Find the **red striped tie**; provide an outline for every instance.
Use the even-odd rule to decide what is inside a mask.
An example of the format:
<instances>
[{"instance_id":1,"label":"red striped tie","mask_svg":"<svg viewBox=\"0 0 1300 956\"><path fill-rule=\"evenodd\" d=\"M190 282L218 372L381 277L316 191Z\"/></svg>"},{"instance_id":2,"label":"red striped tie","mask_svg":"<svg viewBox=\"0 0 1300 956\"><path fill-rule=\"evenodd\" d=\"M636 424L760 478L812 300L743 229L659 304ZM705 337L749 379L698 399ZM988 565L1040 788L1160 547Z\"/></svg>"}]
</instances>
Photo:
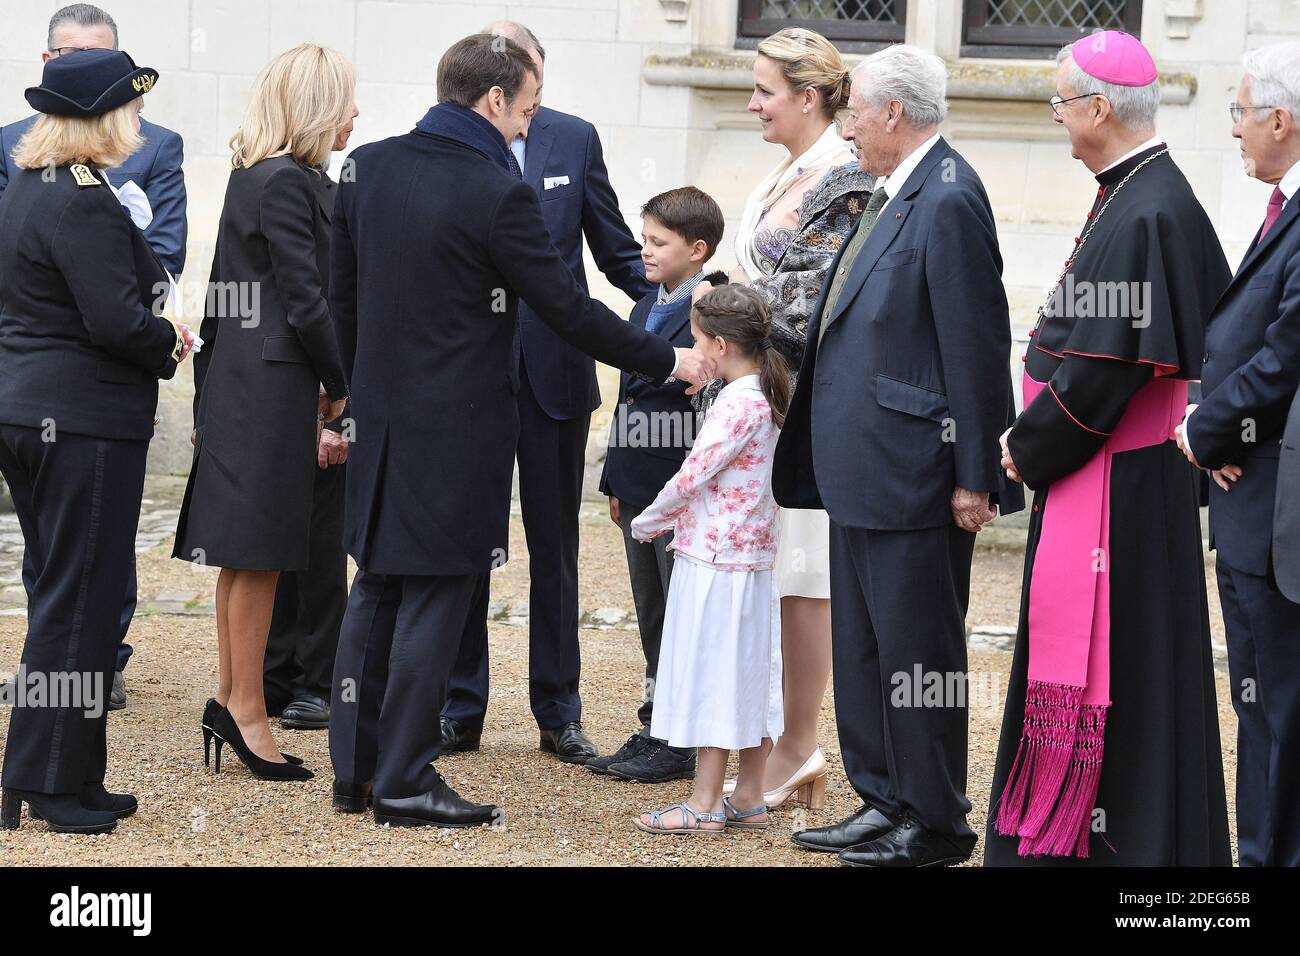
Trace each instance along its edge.
<instances>
[{"instance_id":1,"label":"red striped tie","mask_svg":"<svg viewBox=\"0 0 1300 956\"><path fill-rule=\"evenodd\" d=\"M1268 204L1266 217L1260 232L1259 242L1263 241L1274 224L1281 214L1286 198L1280 187L1275 187Z\"/></svg>"}]
</instances>

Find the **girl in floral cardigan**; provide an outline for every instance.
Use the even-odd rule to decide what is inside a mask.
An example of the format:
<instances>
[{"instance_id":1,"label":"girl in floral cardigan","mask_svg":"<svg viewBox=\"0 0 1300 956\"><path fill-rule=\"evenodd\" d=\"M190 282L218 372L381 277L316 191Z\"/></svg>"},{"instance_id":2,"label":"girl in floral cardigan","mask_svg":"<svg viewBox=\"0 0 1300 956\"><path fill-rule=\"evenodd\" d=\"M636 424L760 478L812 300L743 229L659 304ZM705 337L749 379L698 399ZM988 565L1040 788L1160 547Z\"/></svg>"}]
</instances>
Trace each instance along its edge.
<instances>
[{"instance_id":1,"label":"girl in floral cardigan","mask_svg":"<svg viewBox=\"0 0 1300 956\"><path fill-rule=\"evenodd\" d=\"M692 311L692 331L697 348L714 360L725 385L717 396L680 471L631 525L632 536L642 542L673 531L674 569L666 604L651 735L676 747L699 747L694 793L687 802L639 816L634 825L651 834L717 834L729 827L756 829L769 826L763 786L765 760L783 727L779 593L772 571L777 549L778 510L770 486L772 458L790 397L789 370L770 339L771 321L763 296L746 286L726 285L705 294ZM725 770L730 750L740 751L740 770L733 795L722 796Z\"/></svg>"}]
</instances>

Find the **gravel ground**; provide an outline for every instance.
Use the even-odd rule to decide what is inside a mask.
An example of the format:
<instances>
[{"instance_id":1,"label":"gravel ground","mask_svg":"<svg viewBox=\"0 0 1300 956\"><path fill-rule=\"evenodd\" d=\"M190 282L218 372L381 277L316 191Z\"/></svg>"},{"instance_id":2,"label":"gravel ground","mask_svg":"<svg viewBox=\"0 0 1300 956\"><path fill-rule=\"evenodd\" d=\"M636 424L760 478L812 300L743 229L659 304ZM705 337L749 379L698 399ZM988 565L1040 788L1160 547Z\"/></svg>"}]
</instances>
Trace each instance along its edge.
<instances>
[{"instance_id":1,"label":"gravel ground","mask_svg":"<svg viewBox=\"0 0 1300 956\"><path fill-rule=\"evenodd\" d=\"M140 556L140 595L202 595L179 613L144 613L135 620L131 641L137 650L127 673L130 707L110 715L110 788L136 793L142 809L110 835L95 837L51 836L40 822L0 833L0 852L7 864L141 865L472 865L836 865L835 857L798 851L789 841L791 830L834 822L859 806L841 771L831 695L823 707L821 741L832 768L827 805L821 812L782 808L769 831L709 839L676 839L640 834L629 823L635 814L685 798L690 784L636 785L601 777L541 755L527 700L527 629L500 621L491 626L493 700L481 752L450 756L438 764L452 786L469 799L500 804L507 814L505 827L470 831L386 830L368 817L332 813L329 803L331 776L325 732L278 731L282 748L302 756L318 776L302 785L254 781L232 755L220 778L203 768L198 716L216 684L215 624L208 609L216 571L169 560L169 539ZM584 724L603 751L617 747L634 728L643 670L636 631L617 627L582 631ZM972 700L969 785L972 828L983 833L1010 654L990 648L970 654L976 697ZM598 501L585 506L579 600L584 609L631 609L621 539ZM1013 549L979 548L974 566L970 625L1015 626L1023 555ZM494 575L493 602L519 608L527 602L527 557L518 516L514 518L512 561ZM24 632L22 613L13 609L0 619L0 672L16 668ZM1226 670L1217 676L1230 808L1235 767L1235 722L1228 701ZM0 743L8 727L8 710L0 715ZM1215 614L1215 640L1222 641L1222 625ZM175 601L155 604L176 611Z\"/></svg>"}]
</instances>

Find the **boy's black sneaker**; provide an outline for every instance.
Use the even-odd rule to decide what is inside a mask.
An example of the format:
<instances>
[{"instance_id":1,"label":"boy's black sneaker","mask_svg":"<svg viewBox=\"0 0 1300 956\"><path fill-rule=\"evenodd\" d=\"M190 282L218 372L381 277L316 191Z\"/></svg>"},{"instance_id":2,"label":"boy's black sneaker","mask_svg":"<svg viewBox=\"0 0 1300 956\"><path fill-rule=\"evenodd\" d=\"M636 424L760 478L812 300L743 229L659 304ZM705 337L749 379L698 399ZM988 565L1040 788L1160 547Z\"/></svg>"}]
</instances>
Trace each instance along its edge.
<instances>
[{"instance_id":1,"label":"boy's black sneaker","mask_svg":"<svg viewBox=\"0 0 1300 956\"><path fill-rule=\"evenodd\" d=\"M644 732L637 732L629 737L627 741L615 752L588 760L583 766L595 773L603 775L609 775L609 767L613 764L628 761L640 753L651 740Z\"/></svg>"},{"instance_id":2,"label":"boy's black sneaker","mask_svg":"<svg viewBox=\"0 0 1300 956\"><path fill-rule=\"evenodd\" d=\"M642 783L659 783L681 779L691 779L695 778L696 756L694 749L676 749L649 738L648 745L627 761L610 765L607 772L615 777Z\"/></svg>"}]
</instances>

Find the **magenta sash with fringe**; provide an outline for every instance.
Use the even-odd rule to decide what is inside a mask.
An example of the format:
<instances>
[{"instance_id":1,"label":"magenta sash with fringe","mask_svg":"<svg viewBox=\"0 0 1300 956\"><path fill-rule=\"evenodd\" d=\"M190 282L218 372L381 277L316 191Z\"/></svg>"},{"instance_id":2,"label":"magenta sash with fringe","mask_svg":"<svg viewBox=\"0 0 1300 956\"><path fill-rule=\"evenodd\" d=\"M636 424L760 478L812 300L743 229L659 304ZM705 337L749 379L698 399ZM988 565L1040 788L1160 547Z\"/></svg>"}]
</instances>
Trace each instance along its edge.
<instances>
[{"instance_id":1,"label":"magenta sash with fringe","mask_svg":"<svg viewBox=\"0 0 1300 956\"><path fill-rule=\"evenodd\" d=\"M996 831L1005 836L1018 836L1020 856L1088 856L1091 821L1100 781L1109 690L1110 579L1109 526L1111 465L1114 454L1160 444L1172 438L1186 408L1187 381L1159 377L1146 385L1131 399L1118 425L1099 451L1079 470L1051 484L1033 564L1028 609L1028 679L1022 737L997 810ZM1024 403L1026 407L1048 386L1023 376ZM1060 400L1050 390L1046 400Z\"/></svg>"}]
</instances>

